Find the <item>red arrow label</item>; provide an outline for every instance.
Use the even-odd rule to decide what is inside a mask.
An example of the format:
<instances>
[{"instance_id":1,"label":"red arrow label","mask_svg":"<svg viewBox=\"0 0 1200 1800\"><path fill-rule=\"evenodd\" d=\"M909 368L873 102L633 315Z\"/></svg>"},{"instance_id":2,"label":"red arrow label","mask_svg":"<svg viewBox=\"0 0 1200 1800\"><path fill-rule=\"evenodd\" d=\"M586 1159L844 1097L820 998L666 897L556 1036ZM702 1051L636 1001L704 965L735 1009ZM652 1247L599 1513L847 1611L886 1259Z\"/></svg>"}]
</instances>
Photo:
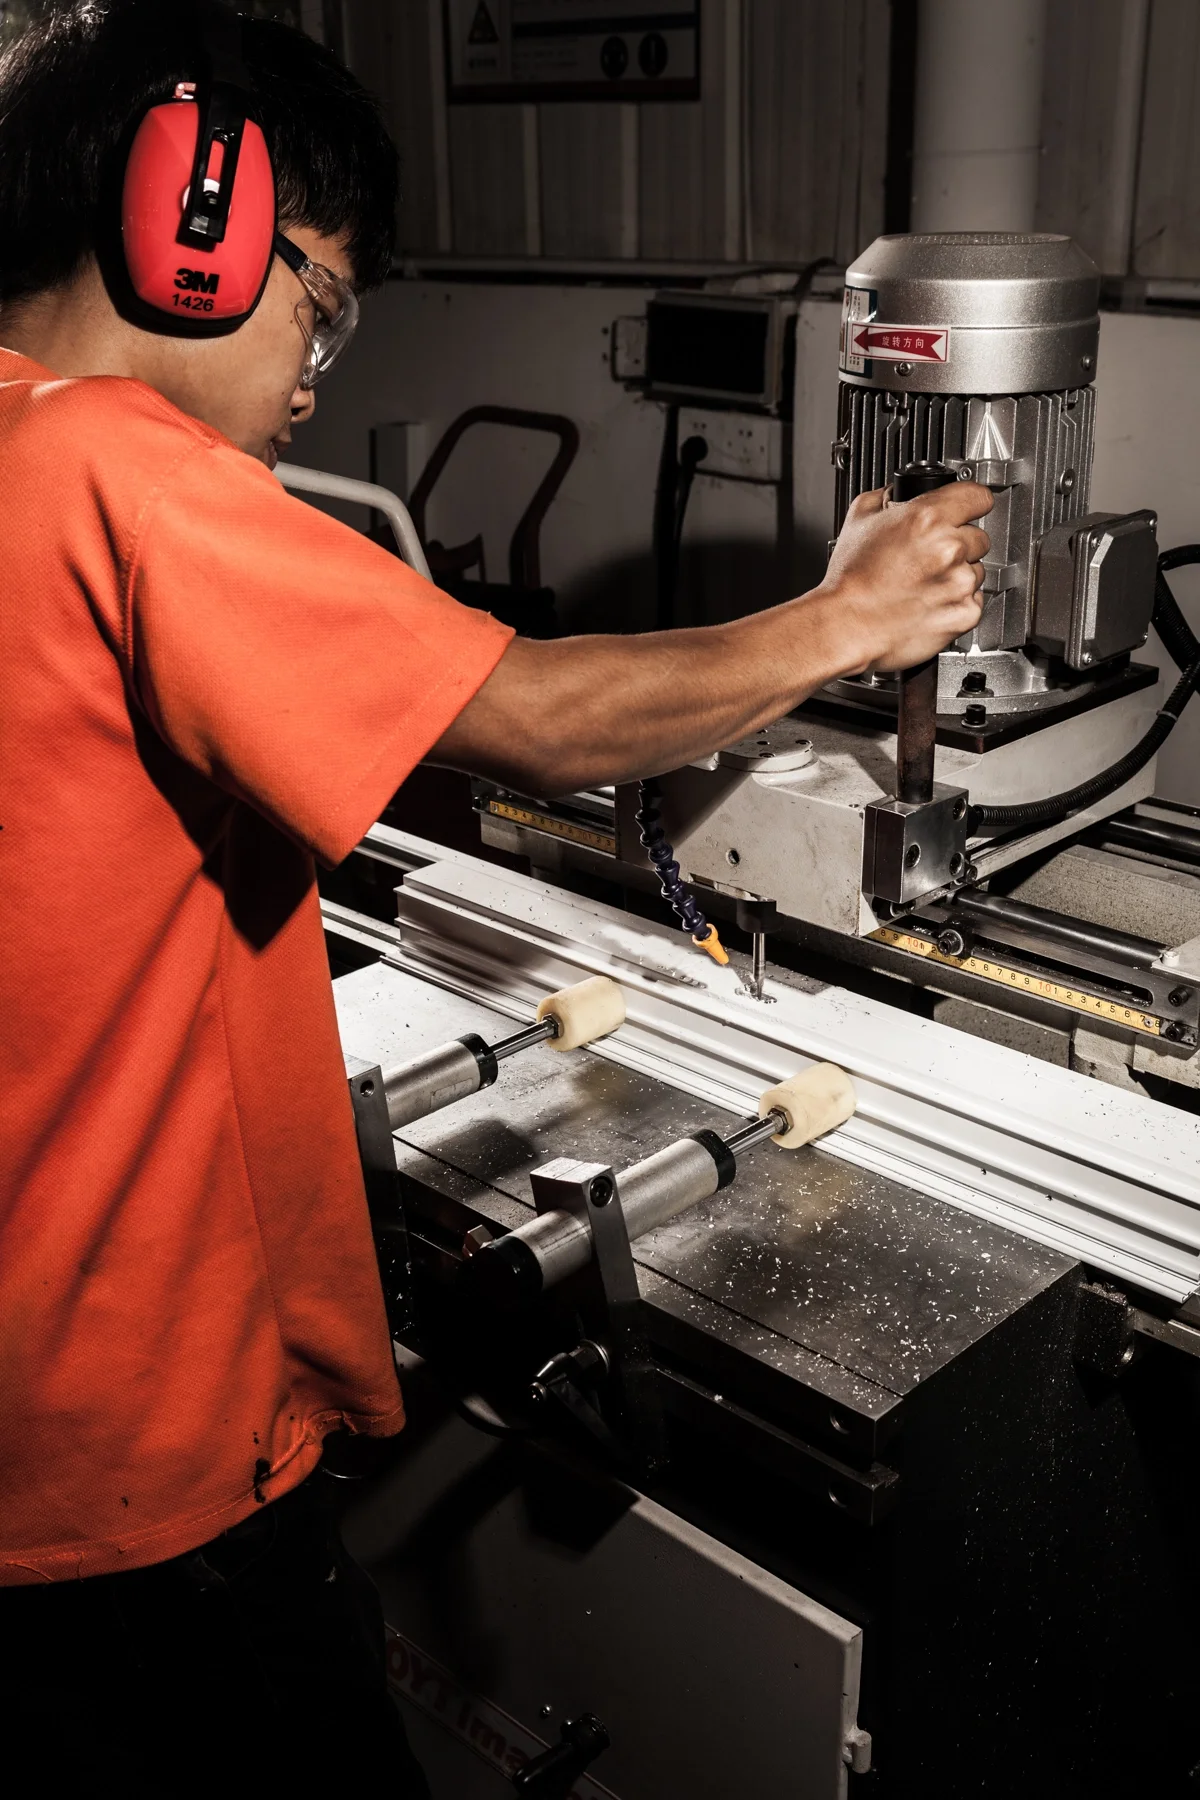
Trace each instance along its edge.
<instances>
[{"instance_id":1,"label":"red arrow label","mask_svg":"<svg viewBox=\"0 0 1200 1800\"><path fill-rule=\"evenodd\" d=\"M873 324L852 328L852 345L859 355L887 360L944 363L948 361L950 328L897 326Z\"/></svg>"}]
</instances>

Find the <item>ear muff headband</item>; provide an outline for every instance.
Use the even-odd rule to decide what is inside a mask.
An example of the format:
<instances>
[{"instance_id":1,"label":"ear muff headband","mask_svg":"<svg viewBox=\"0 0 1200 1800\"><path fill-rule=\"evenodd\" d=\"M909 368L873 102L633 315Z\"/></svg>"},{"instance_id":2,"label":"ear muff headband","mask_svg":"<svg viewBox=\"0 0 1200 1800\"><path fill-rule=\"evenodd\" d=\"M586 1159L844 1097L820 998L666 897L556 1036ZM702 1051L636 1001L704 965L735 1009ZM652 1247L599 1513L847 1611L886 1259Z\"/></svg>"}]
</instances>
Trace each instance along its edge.
<instances>
[{"instance_id":1,"label":"ear muff headband","mask_svg":"<svg viewBox=\"0 0 1200 1800\"><path fill-rule=\"evenodd\" d=\"M125 267L134 295L153 323L177 336L202 337L230 334L251 316L261 298L271 265L276 224L275 186L269 151L260 127L249 115L253 99L241 56L241 23L225 6L205 6L199 20L206 64L201 81L181 84L171 100L150 107L137 128L126 162L121 195L121 230Z\"/></svg>"}]
</instances>

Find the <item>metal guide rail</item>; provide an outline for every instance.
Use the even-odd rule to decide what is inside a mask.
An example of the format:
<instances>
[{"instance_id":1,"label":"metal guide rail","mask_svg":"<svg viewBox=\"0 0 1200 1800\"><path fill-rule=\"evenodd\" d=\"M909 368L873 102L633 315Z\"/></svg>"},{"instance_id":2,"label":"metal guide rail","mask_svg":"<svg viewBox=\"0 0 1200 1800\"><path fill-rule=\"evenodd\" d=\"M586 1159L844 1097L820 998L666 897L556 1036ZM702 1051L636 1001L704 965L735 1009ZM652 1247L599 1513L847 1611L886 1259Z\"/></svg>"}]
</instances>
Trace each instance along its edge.
<instances>
[{"instance_id":1,"label":"metal guide rail","mask_svg":"<svg viewBox=\"0 0 1200 1800\"><path fill-rule=\"evenodd\" d=\"M1161 1034L1164 1022L1158 1017L1126 1002L1087 992L1044 974L1006 964L977 952L957 955L942 951L934 939L891 927L882 927L871 935L873 940L931 961L1106 1021L1156 1037Z\"/></svg>"},{"instance_id":2,"label":"metal guide rail","mask_svg":"<svg viewBox=\"0 0 1200 1800\"><path fill-rule=\"evenodd\" d=\"M825 1140L824 1151L1010 1227L1149 1291L1181 1302L1200 1283L1200 1119L838 988L772 980L769 1012L741 993L737 971L712 969L699 981L694 960L675 932L461 856L408 872L398 893L399 934L386 957L457 993L477 997L511 1017L523 1018L545 993L591 974L610 975L625 989L629 1016L620 1035L596 1046L596 1054L738 1113L749 1109L763 1088L808 1061L835 1061L848 1071L860 1096L857 1115Z\"/></svg>"},{"instance_id":3,"label":"metal guide rail","mask_svg":"<svg viewBox=\"0 0 1200 1800\"><path fill-rule=\"evenodd\" d=\"M480 808L490 815L607 854L616 856L616 839L613 833L581 825L572 820L561 818L504 800L489 796Z\"/></svg>"},{"instance_id":4,"label":"metal guide rail","mask_svg":"<svg viewBox=\"0 0 1200 1800\"><path fill-rule=\"evenodd\" d=\"M480 814L615 858L617 850L614 802L611 789L593 790L574 795L549 805L496 788L484 782L476 782L474 804Z\"/></svg>"},{"instance_id":5,"label":"metal guide rail","mask_svg":"<svg viewBox=\"0 0 1200 1800\"><path fill-rule=\"evenodd\" d=\"M965 890L939 903L926 906L871 934L876 941L1029 995L1193 1051L1200 1031L1200 967L1192 944L1174 947L981 890Z\"/></svg>"}]
</instances>

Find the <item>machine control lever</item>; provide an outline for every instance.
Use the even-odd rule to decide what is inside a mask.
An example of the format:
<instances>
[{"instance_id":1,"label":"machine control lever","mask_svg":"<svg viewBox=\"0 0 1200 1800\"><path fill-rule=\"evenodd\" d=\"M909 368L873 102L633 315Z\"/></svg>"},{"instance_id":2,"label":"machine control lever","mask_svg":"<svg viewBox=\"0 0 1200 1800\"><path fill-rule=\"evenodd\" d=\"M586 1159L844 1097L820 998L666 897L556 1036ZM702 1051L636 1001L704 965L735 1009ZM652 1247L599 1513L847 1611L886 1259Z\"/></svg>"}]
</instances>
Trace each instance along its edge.
<instances>
[{"instance_id":1,"label":"machine control lever","mask_svg":"<svg viewBox=\"0 0 1200 1800\"><path fill-rule=\"evenodd\" d=\"M936 656L900 673L897 748L897 800L907 805L924 805L933 798L938 676L938 660ZM955 482L958 478L955 471L939 463L920 461L910 463L893 478L891 498L893 503L902 503Z\"/></svg>"},{"instance_id":2,"label":"machine control lever","mask_svg":"<svg viewBox=\"0 0 1200 1800\"><path fill-rule=\"evenodd\" d=\"M605 1726L593 1714L585 1713L575 1719L566 1721L561 1728L561 1742L524 1765L512 1778L512 1787L527 1800L568 1800L573 1784L610 1745L611 1739Z\"/></svg>"},{"instance_id":3,"label":"machine control lever","mask_svg":"<svg viewBox=\"0 0 1200 1800\"><path fill-rule=\"evenodd\" d=\"M603 1345L586 1338L572 1351L558 1353L539 1371L530 1387L529 1400L540 1414L555 1406L564 1412L611 1456L620 1461L622 1453L619 1441L594 1403L594 1397L611 1375L611 1358Z\"/></svg>"}]
</instances>

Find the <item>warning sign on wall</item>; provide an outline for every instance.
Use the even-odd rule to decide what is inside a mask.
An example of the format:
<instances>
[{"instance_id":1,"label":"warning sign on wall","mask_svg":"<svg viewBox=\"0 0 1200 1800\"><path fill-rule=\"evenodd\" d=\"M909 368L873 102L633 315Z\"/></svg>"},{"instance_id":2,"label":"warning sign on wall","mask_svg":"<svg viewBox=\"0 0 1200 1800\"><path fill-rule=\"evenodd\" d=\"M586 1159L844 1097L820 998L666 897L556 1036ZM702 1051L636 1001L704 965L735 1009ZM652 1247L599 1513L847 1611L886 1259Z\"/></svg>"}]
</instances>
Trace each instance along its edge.
<instances>
[{"instance_id":1,"label":"warning sign on wall","mask_svg":"<svg viewBox=\"0 0 1200 1800\"><path fill-rule=\"evenodd\" d=\"M449 100L453 102L624 99L699 98L699 0L544 0L444 0Z\"/></svg>"}]
</instances>

